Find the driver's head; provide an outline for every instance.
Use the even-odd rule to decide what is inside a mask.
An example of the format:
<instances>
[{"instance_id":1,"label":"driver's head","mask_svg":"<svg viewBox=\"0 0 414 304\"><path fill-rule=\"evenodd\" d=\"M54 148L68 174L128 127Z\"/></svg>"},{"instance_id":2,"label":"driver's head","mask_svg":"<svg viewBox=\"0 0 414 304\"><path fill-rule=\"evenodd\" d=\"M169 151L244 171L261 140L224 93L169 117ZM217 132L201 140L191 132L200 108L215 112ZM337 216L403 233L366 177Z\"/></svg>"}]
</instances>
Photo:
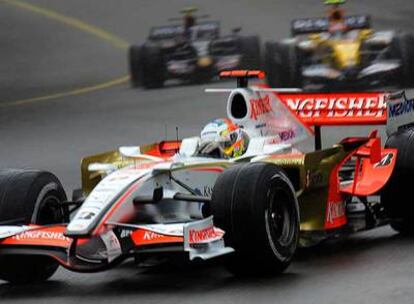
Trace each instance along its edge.
<instances>
[{"instance_id":1,"label":"driver's head","mask_svg":"<svg viewBox=\"0 0 414 304\"><path fill-rule=\"evenodd\" d=\"M328 12L328 18L330 22L340 22L344 21L344 11L338 7L337 7L330 9Z\"/></svg>"},{"instance_id":2,"label":"driver's head","mask_svg":"<svg viewBox=\"0 0 414 304\"><path fill-rule=\"evenodd\" d=\"M248 138L244 131L233 123L230 119L225 118L223 119L216 119L206 125L203 129L200 136L201 139L200 144L200 154L207 155L214 157L231 158L238 157L244 154L247 148L248 142Z\"/></svg>"},{"instance_id":3,"label":"driver's head","mask_svg":"<svg viewBox=\"0 0 414 304\"><path fill-rule=\"evenodd\" d=\"M344 11L335 5L333 8L331 8L328 12L329 28L329 32L345 32L347 28L344 15Z\"/></svg>"}]
</instances>

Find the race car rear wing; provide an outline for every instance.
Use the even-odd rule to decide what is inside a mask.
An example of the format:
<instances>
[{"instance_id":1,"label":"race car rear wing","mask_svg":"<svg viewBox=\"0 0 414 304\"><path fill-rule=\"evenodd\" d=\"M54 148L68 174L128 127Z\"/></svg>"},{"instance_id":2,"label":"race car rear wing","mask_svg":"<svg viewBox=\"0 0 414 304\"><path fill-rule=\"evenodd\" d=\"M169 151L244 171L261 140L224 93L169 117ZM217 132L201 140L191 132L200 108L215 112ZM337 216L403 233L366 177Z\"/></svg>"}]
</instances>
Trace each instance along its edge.
<instances>
[{"instance_id":1,"label":"race car rear wing","mask_svg":"<svg viewBox=\"0 0 414 304\"><path fill-rule=\"evenodd\" d=\"M149 34L148 39L153 40L173 39L184 34L184 29L182 24L172 24L168 25L152 27ZM220 27L220 23L217 21L201 21L203 22L198 22L196 26L199 31L204 32L212 32L219 36Z\"/></svg>"},{"instance_id":2,"label":"race car rear wing","mask_svg":"<svg viewBox=\"0 0 414 304\"><path fill-rule=\"evenodd\" d=\"M387 125L386 130L388 135L395 133L398 129L408 127L414 125L414 99L407 99L405 92L401 92L392 94L382 92L380 93L299 93L278 93L277 95L280 101L284 103L289 108L306 124L315 128L315 145L316 149L321 149L321 132L320 127L325 126L375 125Z\"/></svg>"},{"instance_id":3,"label":"race car rear wing","mask_svg":"<svg viewBox=\"0 0 414 304\"><path fill-rule=\"evenodd\" d=\"M291 22L291 32L292 36L307 34L326 32L329 28L329 23L328 18L324 17L318 18L306 18L296 19ZM371 26L371 19L369 15L355 15L351 16L345 16L345 23L348 29L369 29Z\"/></svg>"}]
</instances>

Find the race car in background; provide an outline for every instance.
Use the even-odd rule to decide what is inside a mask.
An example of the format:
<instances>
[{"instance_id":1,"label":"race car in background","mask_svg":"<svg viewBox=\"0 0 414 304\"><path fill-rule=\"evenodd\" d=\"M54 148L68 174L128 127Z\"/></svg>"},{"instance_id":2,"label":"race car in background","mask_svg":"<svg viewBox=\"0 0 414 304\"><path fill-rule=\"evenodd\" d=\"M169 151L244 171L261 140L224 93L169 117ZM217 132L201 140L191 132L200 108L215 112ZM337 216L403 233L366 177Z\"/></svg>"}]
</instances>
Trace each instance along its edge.
<instances>
[{"instance_id":1,"label":"race car in background","mask_svg":"<svg viewBox=\"0 0 414 304\"><path fill-rule=\"evenodd\" d=\"M181 11L183 18L173 18L169 21L181 23L163 26L153 27L150 32L146 42L142 45L132 45L129 49L129 66L132 86L136 87L141 86L145 88L158 88L163 86L165 81L169 79L178 79L190 82L205 82L216 76L220 70L241 68L250 69L260 69L260 41L258 36L242 36L239 28L235 28L232 33L222 36L220 32L220 23L216 21L206 21L207 16L193 16L195 8L186 8Z\"/></svg>"},{"instance_id":2,"label":"race car in background","mask_svg":"<svg viewBox=\"0 0 414 304\"><path fill-rule=\"evenodd\" d=\"M267 42L265 46L265 63L269 85L279 87L298 87L316 90L344 90L352 88L366 89L383 86L413 87L414 83L414 35L399 31L376 31L371 28L371 17L367 15L359 15L345 16L344 11L338 6L346 1L326 1L326 4L333 6L328 11L328 16L320 18L306 18L293 20L291 25L292 37L279 42Z\"/></svg>"},{"instance_id":3,"label":"race car in background","mask_svg":"<svg viewBox=\"0 0 414 304\"><path fill-rule=\"evenodd\" d=\"M248 78L265 76L261 71L223 71L221 77L237 78L238 87L233 89L211 89L218 94L229 94L227 102L227 119L245 131L250 140L244 155L232 158L218 158L200 153L200 137L196 136L177 141L167 141L146 145L126 147L86 157L81 162L82 189L71 201L67 201L62 185L54 175L45 171L13 169L0 170L0 279L15 283L27 283L49 279L60 265L72 271L93 272L106 270L129 258L135 258L138 264L179 254L190 260L223 257L225 265L235 274L249 275L276 274L285 270L290 263L298 245L309 246L331 237L338 237L388 224L403 233L414 233L414 206L409 200L414 172L414 100L407 99L404 94L364 93L320 94L283 91L262 85L248 87ZM347 137L332 147L321 149L319 127L325 125L361 125L365 124L386 124L389 137L384 148L375 129L365 137ZM315 129L316 150L310 153L300 152L298 143L313 137L312 125Z\"/></svg>"}]
</instances>

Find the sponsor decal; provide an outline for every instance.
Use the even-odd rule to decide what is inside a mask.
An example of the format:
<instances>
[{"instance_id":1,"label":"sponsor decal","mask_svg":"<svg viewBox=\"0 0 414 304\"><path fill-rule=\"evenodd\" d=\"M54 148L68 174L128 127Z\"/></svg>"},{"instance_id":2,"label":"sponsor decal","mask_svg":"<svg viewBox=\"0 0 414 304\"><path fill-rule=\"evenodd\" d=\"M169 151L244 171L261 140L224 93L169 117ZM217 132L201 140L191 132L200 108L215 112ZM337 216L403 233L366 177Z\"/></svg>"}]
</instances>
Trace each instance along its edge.
<instances>
[{"instance_id":1,"label":"sponsor decal","mask_svg":"<svg viewBox=\"0 0 414 304\"><path fill-rule=\"evenodd\" d=\"M412 100L405 100L402 102L396 103L389 105L389 117L392 118L400 116L414 111L414 99L410 99Z\"/></svg>"},{"instance_id":2,"label":"sponsor decal","mask_svg":"<svg viewBox=\"0 0 414 304\"><path fill-rule=\"evenodd\" d=\"M254 127L257 129L261 129L266 127L267 125L267 123L262 123L258 124Z\"/></svg>"},{"instance_id":3,"label":"sponsor decal","mask_svg":"<svg viewBox=\"0 0 414 304\"><path fill-rule=\"evenodd\" d=\"M220 238L222 235L222 233L217 232L214 228L213 226L211 226L201 229L189 229L189 244L198 243L214 240Z\"/></svg>"},{"instance_id":4,"label":"sponsor decal","mask_svg":"<svg viewBox=\"0 0 414 304\"><path fill-rule=\"evenodd\" d=\"M78 219L85 220L89 220L95 217L96 215L96 213L88 211L83 211L78 217Z\"/></svg>"},{"instance_id":5,"label":"sponsor decal","mask_svg":"<svg viewBox=\"0 0 414 304\"><path fill-rule=\"evenodd\" d=\"M36 240L40 239L47 240L58 240L70 242L72 240L71 239L65 236L62 232L44 231L27 231L14 236L13 235L13 239L18 241L23 240L31 240L36 239Z\"/></svg>"},{"instance_id":6,"label":"sponsor decal","mask_svg":"<svg viewBox=\"0 0 414 304\"><path fill-rule=\"evenodd\" d=\"M306 95L300 94L293 95L291 94L279 95L280 99L292 110L296 112L299 117L304 118L354 118L383 118L386 113L386 103L383 94L366 93L364 94L310 94Z\"/></svg>"},{"instance_id":7,"label":"sponsor decal","mask_svg":"<svg viewBox=\"0 0 414 304\"><path fill-rule=\"evenodd\" d=\"M295 131L292 129L288 130L280 132L279 131L279 136L281 140L282 141L287 141L295 138L296 136Z\"/></svg>"},{"instance_id":8,"label":"sponsor decal","mask_svg":"<svg viewBox=\"0 0 414 304\"><path fill-rule=\"evenodd\" d=\"M213 186L209 185L205 185L201 188L203 189L198 188L194 189L197 194L206 197L211 197L213 192Z\"/></svg>"},{"instance_id":9,"label":"sponsor decal","mask_svg":"<svg viewBox=\"0 0 414 304\"><path fill-rule=\"evenodd\" d=\"M253 99L250 100L251 110L251 116L250 118L256 121L258 117L264 114L268 113L272 111L272 108L270 103L270 99L269 95L267 95L263 98Z\"/></svg>"},{"instance_id":10,"label":"sponsor decal","mask_svg":"<svg viewBox=\"0 0 414 304\"><path fill-rule=\"evenodd\" d=\"M389 153L385 155L381 160L381 161L374 165L376 166L373 167L383 167L387 166L391 164L394 156L394 153Z\"/></svg>"},{"instance_id":11,"label":"sponsor decal","mask_svg":"<svg viewBox=\"0 0 414 304\"><path fill-rule=\"evenodd\" d=\"M156 244L165 243L175 243L183 241L183 228L181 223L180 225L180 229L178 229L178 225L173 225L176 227L171 227L171 229L168 227L162 228L164 227L143 227L143 229L139 229L135 231L131 234L131 238L136 245L141 246ZM157 231L146 230L148 229L157 229Z\"/></svg>"},{"instance_id":12,"label":"sponsor decal","mask_svg":"<svg viewBox=\"0 0 414 304\"><path fill-rule=\"evenodd\" d=\"M299 166L303 165L304 161L304 160L303 156L291 157L289 157L285 155L280 155L282 156L278 156L274 157L274 156L269 157L270 161L280 166L288 166L286 167L293 166Z\"/></svg>"},{"instance_id":13,"label":"sponsor decal","mask_svg":"<svg viewBox=\"0 0 414 304\"><path fill-rule=\"evenodd\" d=\"M157 239L165 237L164 236L151 231L145 231L143 236L143 240L152 240Z\"/></svg>"},{"instance_id":14,"label":"sponsor decal","mask_svg":"<svg viewBox=\"0 0 414 304\"><path fill-rule=\"evenodd\" d=\"M133 230L122 229L120 233L120 238L123 239L128 238L132 235L133 231Z\"/></svg>"},{"instance_id":15,"label":"sponsor decal","mask_svg":"<svg viewBox=\"0 0 414 304\"><path fill-rule=\"evenodd\" d=\"M339 219L340 219L345 216L345 206L344 202L340 201L341 202L329 202L328 205L327 222L331 224L332 224Z\"/></svg>"}]
</instances>

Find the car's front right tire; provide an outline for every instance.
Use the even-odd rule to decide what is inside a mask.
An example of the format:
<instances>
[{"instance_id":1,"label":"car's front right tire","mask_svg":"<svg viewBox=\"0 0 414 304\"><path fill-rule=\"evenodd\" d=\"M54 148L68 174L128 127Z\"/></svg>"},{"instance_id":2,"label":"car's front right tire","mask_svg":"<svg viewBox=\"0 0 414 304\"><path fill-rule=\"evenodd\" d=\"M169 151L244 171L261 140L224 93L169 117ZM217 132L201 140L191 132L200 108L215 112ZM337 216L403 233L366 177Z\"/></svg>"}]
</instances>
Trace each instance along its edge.
<instances>
[{"instance_id":1,"label":"car's front right tire","mask_svg":"<svg viewBox=\"0 0 414 304\"><path fill-rule=\"evenodd\" d=\"M4 169L0 171L0 225L27 225L31 224L42 225L47 225L61 223L65 221L67 214L62 202L66 200L66 194L60 182L55 175L48 172L35 170L13 169ZM15 284L25 284L44 281L51 277L59 267L59 263L49 256L29 255L2 255L0 250L0 279Z\"/></svg>"}]
</instances>

